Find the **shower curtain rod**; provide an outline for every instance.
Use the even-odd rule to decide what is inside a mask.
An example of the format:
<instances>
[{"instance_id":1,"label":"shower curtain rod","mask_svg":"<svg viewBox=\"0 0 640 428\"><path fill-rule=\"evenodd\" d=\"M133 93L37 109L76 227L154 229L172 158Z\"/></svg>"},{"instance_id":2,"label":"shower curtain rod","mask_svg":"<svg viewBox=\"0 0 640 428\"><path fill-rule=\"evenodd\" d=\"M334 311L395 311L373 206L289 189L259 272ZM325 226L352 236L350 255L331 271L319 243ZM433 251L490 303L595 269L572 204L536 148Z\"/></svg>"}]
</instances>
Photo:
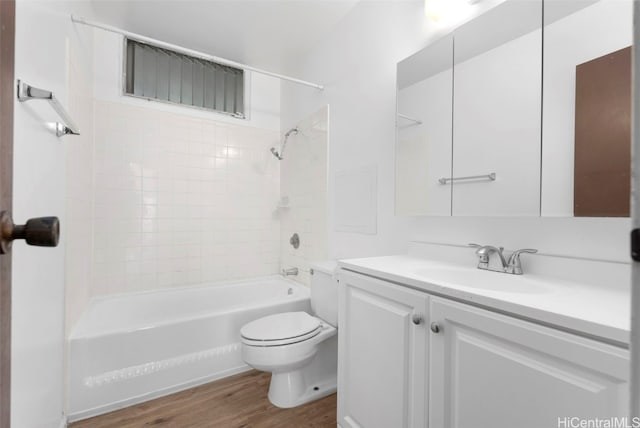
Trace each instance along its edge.
<instances>
[{"instance_id":1,"label":"shower curtain rod","mask_svg":"<svg viewBox=\"0 0 640 428\"><path fill-rule=\"evenodd\" d=\"M271 72L233 61L218 57L194 50L169 43L120 29L116 27L94 21L90 21L72 14L71 17L72 22L90 26L114 33L119 34L138 41L148 43L163 48L179 52L217 63L269 76L294 83L315 88L319 90L323 90L325 86L314 83Z\"/></svg>"}]
</instances>

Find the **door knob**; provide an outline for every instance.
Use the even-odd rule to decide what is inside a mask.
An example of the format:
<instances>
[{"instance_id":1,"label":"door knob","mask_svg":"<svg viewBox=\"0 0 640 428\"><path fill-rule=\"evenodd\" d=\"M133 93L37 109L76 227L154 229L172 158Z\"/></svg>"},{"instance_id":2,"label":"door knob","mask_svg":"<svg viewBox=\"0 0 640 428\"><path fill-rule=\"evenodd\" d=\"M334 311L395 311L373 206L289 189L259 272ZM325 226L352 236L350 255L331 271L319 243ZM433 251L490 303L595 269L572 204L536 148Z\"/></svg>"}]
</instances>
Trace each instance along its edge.
<instances>
[{"instance_id":1,"label":"door knob","mask_svg":"<svg viewBox=\"0 0 640 428\"><path fill-rule=\"evenodd\" d=\"M419 325L423 322L423 318L419 315L418 316L417 314L412 317L412 321L414 325Z\"/></svg>"},{"instance_id":2,"label":"door knob","mask_svg":"<svg viewBox=\"0 0 640 428\"><path fill-rule=\"evenodd\" d=\"M0 254L4 254L10 251L12 241L16 239L24 239L28 245L48 247L55 247L58 245L60 232L59 219L56 217L44 217L29 219L25 225L15 225L8 212L2 211L0 214Z\"/></svg>"}]
</instances>

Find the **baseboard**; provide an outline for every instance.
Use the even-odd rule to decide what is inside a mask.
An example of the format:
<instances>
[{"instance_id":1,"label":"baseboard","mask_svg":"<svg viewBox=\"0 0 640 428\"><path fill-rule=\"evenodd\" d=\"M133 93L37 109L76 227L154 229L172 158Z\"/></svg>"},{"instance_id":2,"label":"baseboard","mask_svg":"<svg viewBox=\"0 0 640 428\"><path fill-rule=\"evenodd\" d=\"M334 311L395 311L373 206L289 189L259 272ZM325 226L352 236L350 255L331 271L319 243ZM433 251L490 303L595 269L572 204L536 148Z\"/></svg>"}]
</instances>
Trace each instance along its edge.
<instances>
[{"instance_id":1,"label":"baseboard","mask_svg":"<svg viewBox=\"0 0 640 428\"><path fill-rule=\"evenodd\" d=\"M68 421L66 416L63 412L63 414L61 417L60 423L59 424L59 428L67 428L68 424Z\"/></svg>"},{"instance_id":2,"label":"baseboard","mask_svg":"<svg viewBox=\"0 0 640 428\"><path fill-rule=\"evenodd\" d=\"M66 427L67 422L73 422L97 416L158 398L175 393L230 376L247 371L251 370L251 366L244 365L223 372L199 378L156 391L147 393L124 400L97 407L84 411L69 414L65 420L65 424L60 427Z\"/></svg>"}]
</instances>

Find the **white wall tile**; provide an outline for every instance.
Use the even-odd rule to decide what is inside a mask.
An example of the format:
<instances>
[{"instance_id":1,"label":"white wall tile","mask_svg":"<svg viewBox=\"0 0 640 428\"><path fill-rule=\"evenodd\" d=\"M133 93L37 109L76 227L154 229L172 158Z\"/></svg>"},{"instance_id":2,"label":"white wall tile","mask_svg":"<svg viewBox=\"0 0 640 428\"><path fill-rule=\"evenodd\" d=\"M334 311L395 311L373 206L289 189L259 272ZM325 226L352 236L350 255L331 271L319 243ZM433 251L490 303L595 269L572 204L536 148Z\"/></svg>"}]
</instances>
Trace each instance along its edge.
<instances>
[{"instance_id":1,"label":"white wall tile","mask_svg":"<svg viewBox=\"0 0 640 428\"><path fill-rule=\"evenodd\" d=\"M273 215L279 196L279 164L272 158L265 165L263 154L278 142L278 132L229 124L119 103L95 100L95 184L91 192L94 200L95 244L94 278L91 295L120 293L277 273L279 260L280 221Z\"/></svg>"}]
</instances>

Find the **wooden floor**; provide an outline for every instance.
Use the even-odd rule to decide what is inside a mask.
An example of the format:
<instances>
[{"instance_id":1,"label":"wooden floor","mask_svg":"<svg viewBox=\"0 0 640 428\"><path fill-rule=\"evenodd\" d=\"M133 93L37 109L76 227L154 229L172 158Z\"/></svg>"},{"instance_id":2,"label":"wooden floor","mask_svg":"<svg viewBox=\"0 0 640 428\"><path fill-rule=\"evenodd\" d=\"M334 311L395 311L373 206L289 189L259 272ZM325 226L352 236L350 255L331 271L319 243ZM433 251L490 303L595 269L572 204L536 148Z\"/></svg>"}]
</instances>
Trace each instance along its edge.
<instances>
[{"instance_id":1,"label":"wooden floor","mask_svg":"<svg viewBox=\"0 0 640 428\"><path fill-rule=\"evenodd\" d=\"M306 427L313 428L336 427L336 393L320 400L290 409L281 409L274 406L268 401L267 394L271 374L253 370L247 372L104 415L70 424L68 428L127 428L148 427L203 428L215 427L228 428L297 428Z\"/></svg>"}]
</instances>

